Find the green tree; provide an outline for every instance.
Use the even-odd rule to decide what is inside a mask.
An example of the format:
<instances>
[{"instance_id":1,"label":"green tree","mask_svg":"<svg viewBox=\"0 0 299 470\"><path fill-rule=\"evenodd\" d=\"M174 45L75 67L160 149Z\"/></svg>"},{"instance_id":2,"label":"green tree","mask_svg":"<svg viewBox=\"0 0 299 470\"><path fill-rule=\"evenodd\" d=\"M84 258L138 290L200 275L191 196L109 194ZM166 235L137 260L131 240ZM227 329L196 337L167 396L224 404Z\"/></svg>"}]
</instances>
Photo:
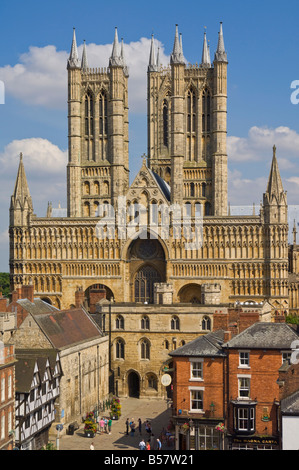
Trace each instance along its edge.
<instances>
[{"instance_id":1,"label":"green tree","mask_svg":"<svg viewBox=\"0 0 299 470\"><path fill-rule=\"evenodd\" d=\"M0 285L4 297L8 297L10 293L10 277L9 273L0 273Z\"/></svg>"}]
</instances>

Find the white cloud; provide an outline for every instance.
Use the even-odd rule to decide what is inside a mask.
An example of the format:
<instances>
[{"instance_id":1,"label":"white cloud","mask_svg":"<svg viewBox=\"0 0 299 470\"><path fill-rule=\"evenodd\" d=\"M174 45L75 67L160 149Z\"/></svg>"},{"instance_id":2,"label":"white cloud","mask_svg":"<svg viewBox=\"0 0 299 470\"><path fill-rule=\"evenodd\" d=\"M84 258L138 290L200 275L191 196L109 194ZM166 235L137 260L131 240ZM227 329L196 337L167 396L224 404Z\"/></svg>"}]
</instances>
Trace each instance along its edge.
<instances>
[{"instance_id":1,"label":"white cloud","mask_svg":"<svg viewBox=\"0 0 299 470\"><path fill-rule=\"evenodd\" d=\"M66 72L67 53L63 51L57 51L55 46L50 45L42 48L36 47L30 47L29 52L25 53L20 56L20 63L13 66L8 65L4 67L0 68L0 79L4 82L6 93L30 105L45 106L51 108L65 108L67 97Z\"/></svg>"},{"instance_id":2,"label":"white cloud","mask_svg":"<svg viewBox=\"0 0 299 470\"><path fill-rule=\"evenodd\" d=\"M254 126L249 130L248 137L244 138L229 136L227 140L229 160L235 162L244 162L249 161L253 162L262 161L266 159L272 158L272 150L274 144L277 148L277 155L280 166L286 169L293 168L299 157L299 134L294 130L284 126L277 127L272 129L267 127L260 127ZM293 158L294 162L290 162Z\"/></svg>"},{"instance_id":3,"label":"white cloud","mask_svg":"<svg viewBox=\"0 0 299 470\"><path fill-rule=\"evenodd\" d=\"M1 173L7 175L5 176L16 174L20 152L21 154L22 152L26 171L35 176L40 175L48 176L60 174L65 174L65 170L67 163L67 151L63 151L57 146L45 139L39 138L27 138L29 139L15 140L8 144L0 155L0 163Z\"/></svg>"},{"instance_id":4,"label":"white cloud","mask_svg":"<svg viewBox=\"0 0 299 470\"><path fill-rule=\"evenodd\" d=\"M65 109L67 101L67 73L66 69L69 52L65 51L58 51L52 44L42 48L31 46L29 51L21 55L19 63L13 66L9 65L0 68L0 80L4 81L6 93L29 105L42 106L57 109ZM124 53L130 76L129 89L134 91L129 94L129 101L130 111L138 113L146 111L146 75L149 58L151 39L142 38L138 41L124 44ZM99 45L92 43L87 45L87 52L89 67L94 68L104 68L108 66L113 44ZM166 66L169 62L169 58L164 53L164 46L155 39L156 52L160 46L160 62ZM83 47L81 44L78 48L79 57L81 57Z\"/></svg>"}]
</instances>

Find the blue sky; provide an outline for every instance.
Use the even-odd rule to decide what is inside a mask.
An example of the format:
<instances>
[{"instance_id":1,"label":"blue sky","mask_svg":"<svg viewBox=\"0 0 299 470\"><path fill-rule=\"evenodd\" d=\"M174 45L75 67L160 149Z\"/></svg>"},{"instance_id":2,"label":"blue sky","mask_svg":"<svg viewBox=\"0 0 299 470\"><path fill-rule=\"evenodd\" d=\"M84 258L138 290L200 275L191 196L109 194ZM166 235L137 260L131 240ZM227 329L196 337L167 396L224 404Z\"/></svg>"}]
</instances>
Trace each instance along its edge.
<instances>
[{"instance_id":1,"label":"blue sky","mask_svg":"<svg viewBox=\"0 0 299 470\"><path fill-rule=\"evenodd\" d=\"M66 205L67 121L67 84L66 61L70 48L74 26L80 53L85 38L91 67L106 67L116 26L118 30L119 38L123 37L130 75L130 163L132 180L141 163L140 156L147 151L146 119L146 67L149 55L149 43L152 32L161 50L162 62L166 65L172 50L176 23L182 35L185 59L191 63L200 62L205 27L210 44L212 59L216 48L220 21L223 21L224 37L229 60L228 77L228 142L229 164L229 199L232 205L260 203L265 190L271 162L273 145L277 145L277 154L284 186L288 193L289 204L297 204L299 200L299 106L291 103L291 83L299 78L299 58L298 1L292 0L281 1L273 0L243 2L232 0L207 2L201 1L113 1L109 3L89 0L83 3L76 0L43 2L35 0L0 0L0 78L5 84L5 104L0 105L0 271L8 271L8 209L17 171L19 151L23 152L26 171L35 211L38 216L45 216L48 201L52 201L54 207Z\"/></svg>"}]
</instances>

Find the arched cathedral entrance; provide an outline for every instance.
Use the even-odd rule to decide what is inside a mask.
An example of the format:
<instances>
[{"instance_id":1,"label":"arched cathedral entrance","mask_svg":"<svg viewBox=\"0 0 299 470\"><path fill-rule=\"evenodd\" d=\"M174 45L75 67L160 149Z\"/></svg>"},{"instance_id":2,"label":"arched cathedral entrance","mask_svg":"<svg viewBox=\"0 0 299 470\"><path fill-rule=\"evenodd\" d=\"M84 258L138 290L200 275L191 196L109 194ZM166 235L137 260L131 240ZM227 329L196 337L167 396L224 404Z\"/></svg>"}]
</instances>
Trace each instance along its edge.
<instances>
[{"instance_id":1,"label":"arched cathedral entrance","mask_svg":"<svg viewBox=\"0 0 299 470\"><path fill-rule=\"evenodd\" d=\"M138 238L132 242L128 250L127 260L129 264L130 278L131 301L141 303L154 303L154 284L157 283L166 282L166 265L165 254L161 244L158 239L151 239L149 233L146 239Z\"/></svg>"},{"instance_id":2,"label":"arched cathedral entrance","mask_svg":"<svg viewBox=\"0 0 299 470\"><path fill-rule=\"evenodd\" d=\"M129 397L139 398L140 392L140 382L138 374L135 372L133 371L129 373L128 378L128 393Z\"/></svg>"}]
</instances>

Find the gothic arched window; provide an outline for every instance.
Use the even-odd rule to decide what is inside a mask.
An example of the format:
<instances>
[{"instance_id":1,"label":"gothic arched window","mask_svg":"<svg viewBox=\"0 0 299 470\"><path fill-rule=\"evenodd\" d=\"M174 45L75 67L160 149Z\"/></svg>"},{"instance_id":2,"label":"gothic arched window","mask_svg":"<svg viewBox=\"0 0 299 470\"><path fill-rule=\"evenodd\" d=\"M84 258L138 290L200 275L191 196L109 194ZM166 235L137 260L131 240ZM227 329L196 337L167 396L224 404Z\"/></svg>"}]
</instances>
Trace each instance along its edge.
<instances>
[{"instance_id":1,"label":"gothic arched window","mask_svg":"<svg viewBox=\"0 0 299 470\"><path fill-rule=\"evenodd\" d=\"M209 317L205 316L202 321L202 330L206 331L210 331L211 329L211 321Z\"/></svg>"},{"instance_id":2,"label":"gothic arched window","mask_svg":"<svg viewBox=\"0 0 299 470\"><path fill-rule=\"evenodd\" d=\"M151 266L145 266L139 270L135 278L135 302L143 302L153 303L154 297L154 284L160 282L161 282L161 277L157 270Z\"/></svg>"},{"instance_id":3,"label":"gothic arched window","mask_svg":"<svg viewBox=\"0 0 299 470\"><path fill-rule=\"evenodd\" d=\"M193 90L189 90L187 97L187 132L192 133L192 132L196 132L196 96Z\"/></svg>"},{"instance_id":4,"label":"gothic arched window","mask_svg":"<svg viewBox=\"0 0 299 470\"><path fill-rule=\"evenodd\" d=\"M124 359L125 357L125 345L123 340L122 339L118 339L116 342L116 358L119 359Z\"/></svg>"},{"instance_id":5,"label":"gothic arched window","mask_svg":"<svg viewBox=\"0 0 299 470\"><path fill-rule=\"evenodd\" d=\"M107 97L105 93L102 93L99 98L99 131L100 135L107 135L108 133L108 104Z\"/></svg>"},{"instance_id":6,"label":"gothic arched window","mask_svg":"<svg viewBox=\"0 0 299 470\"><path fill-rule=\"evenodd\" d=\"M202 100L202 132L205 133L209 133L211 130L211 117L210 119L211 113L211 98L210 93L207 89L203 91Z\"/></svg>"},{"instance_id":7,"label":"gothic arched window","mask_svg":"<svg viewBox=\"0 0 299 470\"><path fill-rule=\"evenodd\" d=\"M179 318L177 316L173 316L171 320L171 330L178 330L180 329L180 325Z\"/></svg>"},{"instance_id":8,"label":"gothic arched window","mask_svg":"<svg viewBox=\"0 0 299 470\"><path fill-rule=\"evenodd\" d=\"M169 110L168 101L165 99L163 102L163 145L168 148L169 144Z\"/></svg>"},{"instance_id":9,"label":"gothic arched window","mask_svg":"<svg viewBox=\"0 0 299 470\"><path fill-rule=\"evenodd\" d=\"M140 344L141 359L150 359L150 344L148 340L147 339L143 339Z\"/></svg>"},{"instance_id":10,"label":"gothic arched window","mask_svg":"<svg viewBox=\"0 0 299 470\"><path fill-rule=\"evenodd\" d=\"M93 107L93 99L90 93L88 93L85 98L85 135L88 136L92 136L93 134L93 113L94 115Z\"/></svg>"},{"instance_id":11,"label":"gothic arched window","mask_svg":"<svg viewBox=\"0 0 299 470\"><path fill-rule=\"evenodd\" d=\"M124 329L124 320L123 316L119 315L118 317L117 315L116 322L116 329Z\"/></svg>"},{"instance_id":12,"label":"gothic arched window","mask_svg":"<svg viewBox=\"0 0 299 470\"><path fill-rule=\"evenodd\" d=\"M141 320L141 329L145 330L149 330L150 326L150 322L148 316L144 316Z\"/></svg>"}]
</instances>

